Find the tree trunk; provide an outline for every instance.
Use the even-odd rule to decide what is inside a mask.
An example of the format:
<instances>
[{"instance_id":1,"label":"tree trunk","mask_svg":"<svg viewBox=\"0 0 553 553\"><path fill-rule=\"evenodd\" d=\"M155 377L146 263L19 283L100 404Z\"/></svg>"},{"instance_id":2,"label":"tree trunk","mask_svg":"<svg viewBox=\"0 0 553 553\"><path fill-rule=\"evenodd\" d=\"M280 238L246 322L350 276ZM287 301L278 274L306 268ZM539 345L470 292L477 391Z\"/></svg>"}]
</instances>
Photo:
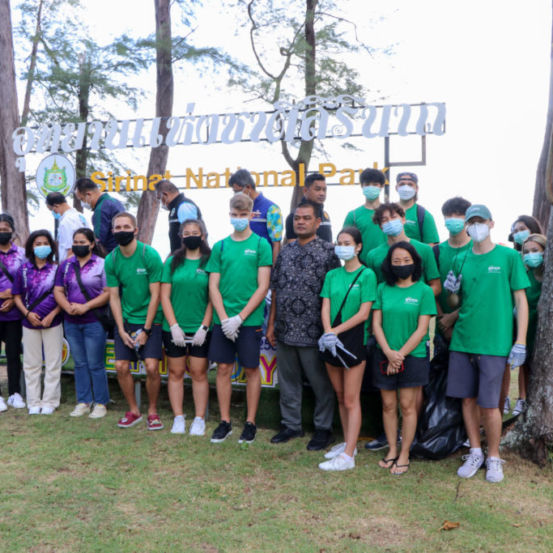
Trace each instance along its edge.
<instances>
[{"instance_id":1,"label":"tree trunk","mask_svg":"<svg viewBox=\"0 0 553 553\"><path fill-rule=\"evenodd\" d=\"M79 107L79 119L83 122L87 121L89 113L89 102L91 82L90 78L91 74L90 62L86 58L86 54L84 54L80 61L79 87L78 91ZM88 158L87 139L87 134L85 133L83 144L81 149L76 152L76 179L82 178L87 176L87 162ZM74 193L73 198L73 206L82 213L83 210L80 199Z\"/></svg>"},{"instance_id":2,"label":"tree trunk","mask_svg":"<svg viewBox=\"0 0 553 553\"><path fill-rule=\"evenodd\" d=\"M1 189L3 210L8 211L14 218L16 229L16 234L22 244L29 234L27 204L25 186L25 175L16 168L16 157L12 148L12 133L20 124L17 96L10 7L10 0L0 0L0 140L0 147L2 151L2 178Z\"/></svg>"},{"instance_id":3,"label":"tree trunk","mask_svg":"<svg viewBox=\"0 0 553 553\"><path fill-rule=\"evenodd\" d=\"M168 132L166 124L167 118L172 115L173 97L173 86L171 35L170 0L154 0L156 23L156 67L157 71L156 88L156 117L162 117L159 134L165 139ZM159 208L159 202L154 191L145 191L141 197L137 215L139 230L138 239L147 243L151 243ZM163 142L162 146L152 147L147 172L148 177L154 174L163 174L166 169L169 150Z\"/></svg>"}]
</instances>

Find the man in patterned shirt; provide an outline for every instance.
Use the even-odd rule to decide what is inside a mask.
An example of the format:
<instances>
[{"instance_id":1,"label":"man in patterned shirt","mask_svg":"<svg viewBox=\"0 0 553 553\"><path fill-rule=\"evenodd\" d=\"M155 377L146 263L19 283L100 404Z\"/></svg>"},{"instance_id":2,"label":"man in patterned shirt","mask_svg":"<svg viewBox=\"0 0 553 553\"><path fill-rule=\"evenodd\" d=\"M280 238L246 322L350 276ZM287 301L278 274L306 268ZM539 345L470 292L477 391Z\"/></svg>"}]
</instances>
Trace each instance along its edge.
<instances>
[{"instance_id":1,"label":"man in patterned shirt","mask_svg":"<svg viewBox=\"0 0 553 553\"><path fill-rule=\"evenodd\" d=\"M279 206L268 199L260 192L256 191L254 180L248 170L244 169L240 169L233 174L229 180L229 184L233 189L235 193L241 192L250 197L253 201L253 216L250 222L250 227L253 232L259 236L266 239L272 247L273 258L273 263L275 262L280 250L283 231L283 225L282 214Z\"/></svg>"},{"instance_id":2,"label":"man in patterned shirt","mask_svg":"<svg viewBox=\"0 0 553 553\"><path fill-rule=\"evenodd\" d=\"M315 432L307 447L310 451L325 449L333 440L331 428L334 410L334 392L318 351L318 340L323 333L321 318L321 301L320 294L326 274L329 270L339 267L340 263L334 252L334 246L316 235L321 222L317 204L305 199L295 210L293 222L297 240L284 246L278 257L271 276L272 302L267 332L267 337L272 345L276 344L278 364L278 378L280 390L281 431L271 439L271 443L281 443L302 435L301 402L304 373L312 388L315 396L314 420Z\"/></svg>"}]
</instances>

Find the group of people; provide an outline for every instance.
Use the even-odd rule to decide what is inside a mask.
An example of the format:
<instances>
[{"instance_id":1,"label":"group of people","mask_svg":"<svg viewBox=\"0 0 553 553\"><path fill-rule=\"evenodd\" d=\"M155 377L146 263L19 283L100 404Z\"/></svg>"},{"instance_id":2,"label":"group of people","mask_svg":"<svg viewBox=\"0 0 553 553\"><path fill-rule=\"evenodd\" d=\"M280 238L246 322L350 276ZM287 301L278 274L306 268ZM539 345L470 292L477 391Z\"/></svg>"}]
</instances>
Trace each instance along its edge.
<instances>
[{"instance_id":1,"label":"group of people","mask_svg":"<svg viewBox=\"0 0 553 553\"><path fill-rule=\"evenodd\" d=\"M488 208L454 196L441 207L449 238L440 244L434 216L417 203L418 175L406 171L397 176L398 203L380 203L386 177L378 169L366 169L359 177L364 204L349 212L334 244L328 213L324 210L326 177L313 173L306 178L302 201L284 222L280 208L257 190L250 172L242 168L231 176L230 222L234 232L210 247L200 209L167 179L156 184L158 198L169 211L170 255L164 263L155 249L137 240L137 221L120 203L87 178L77 181L76 195L93 213L91 230L60 193L50 194L46 203L58 221L57 242L46 229L32 232L23 249L13 243L14 221L9 214L0 214L0 339L5 342L8 369L9 407L25 408L20 388L22 342L28 414L52 414L59 405L62 341L64 333L75 362L76 405L70 416L105 417L109 394L104 364L106 332L112 324L117 378L129 407L117 426L126 429L142 422L129 363L141 359L145 365L148 406L146 423L149 431L164 428L156 409L160 386L159 363L164 348L169 370L168 393L174 416L171 433L187 432L183 404L183 376L189 370L195 411L189 434L203 436L209 391L207 376L209 361L217 363L216 384L220 421L211 436L211 443L223 442L233 433L230 414L231 380L236 358L246 373L247 413L238 442L254 442L260 391L259 356L262 333L276 349L282 429L270 439L275 445L302 436L302 391L306 379L315 394L313 421L315 429L306 449L326 451L319 469L331 471L354 469L362 418L360 395L363 384L380 390L385 438L375 441L389 449L378 465L398 477L409 470L409 454L423 402L422 387L428 383L430 364L429 330L432 317L437 316L435 350L449 356L447 396L460 398L470 449L457 475L471 478L485 462L487 481L497 482L504 478L499 450L502 409L511 402L506 396L510 369L520 367L520 394L514 412L524 412L527 375L531 365L546 241L537 220L524 215L514 222L511 234L515 249L493 243L490 234L495 224ZM334 441L332 426L336 398L344 441L328 449ZM487 459L481 449L481 423L487 438ZM0 397L0 412L8 407ZM41 392L43 356L45 368Z\"/></svg>"}]
</instances>

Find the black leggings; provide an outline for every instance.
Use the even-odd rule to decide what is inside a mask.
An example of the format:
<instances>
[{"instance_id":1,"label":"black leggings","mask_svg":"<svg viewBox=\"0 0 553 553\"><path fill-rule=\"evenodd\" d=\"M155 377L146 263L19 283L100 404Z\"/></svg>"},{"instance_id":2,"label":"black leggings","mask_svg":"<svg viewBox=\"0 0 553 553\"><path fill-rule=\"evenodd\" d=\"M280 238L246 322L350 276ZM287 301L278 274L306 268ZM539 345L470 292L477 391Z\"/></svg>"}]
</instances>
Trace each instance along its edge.
<instances>
[{"instance_id":1,"label":"black leggings","mask_svg":"<svg viewBox=\"0 0 553 553\"><path fill-rule=\"evenodd\" d=\"M7 361L8 385L8 395L12 395L21 391L20 386L20 379L22 370L21 355L22 350L21 346L22 338L22 324L20 319L15 321L0 321L0 342L4 342Z\"/></svg>"}]
</instances>

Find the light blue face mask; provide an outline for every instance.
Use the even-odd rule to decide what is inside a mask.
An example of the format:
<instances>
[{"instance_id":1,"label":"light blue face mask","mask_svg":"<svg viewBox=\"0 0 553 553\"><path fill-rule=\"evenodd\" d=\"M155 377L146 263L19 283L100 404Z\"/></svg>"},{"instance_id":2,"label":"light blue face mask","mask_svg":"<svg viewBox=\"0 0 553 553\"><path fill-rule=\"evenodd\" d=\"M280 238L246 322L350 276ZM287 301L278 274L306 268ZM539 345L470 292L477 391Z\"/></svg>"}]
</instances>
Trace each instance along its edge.
<instances>
[{"instance_id":1,"label":"light blue face mask","mask_svg":"<svg viewBox=\"0 0 553 553\"><path fill-rule=\"evenodd\" d=\"M527 239L530 234L530 230L523 230L513 234L513 238L515 243L522 245L526 239Z\"/></svg>"},{"instance_id":2,"label":"light blue face mask","mask_svg":"<svg viewBox=\"0 0 553 553\"><path fill-rule=\"evenodd\" d=\"M52 250L50 246L48 245L43 245L41 246L37 246L33 248L34 254L37 258L41 259L45 259L51 254Z\"/></svg>"},{"instance_id":3,"label":"light blue face mask","mask_svg":"<svg viewBox=\"0 0 553 553\"><path fill-rule=\"evenodd\" d=\"M370 185L366 185L368 186L363 186L362 189L364 195L367 200L372 201L376 200L379 196L381 191L381 187Z\"/></svg>"},{"instance_id":4,"label":"light blue face mask","mask_svg":"<svg viewBox=\"0 0 553 553\"><path fill-rule=\"evenodd\" d=\"M391 236L398 236L403 230L403 224L400 218L390 220L382 225L382 230L386 235Z\"/></svg>"},{"instance_id":5,"label":"light blue face mask","mask_svg":"<svg viewBox=\"0 0 553 553\"><path fill-rule=\"evenodd\" d=\"M543 264L543 260L544 254L540 252L531 252L523 255L523 260L526 265L530 268L537 268Z\"/></svg>"},{"instance_id":6,"label":"light blue face mask","mask_svg":"<svg viewBox=\"0 0 553 553\"><path fill-rule=\"evenodd\" d=\"M231 217L230 220L231 224L235 229L238 232L244 231L248 226L249 224L249 219L247 218L235 218Z\"/></svg>"},{"instance_id":7,"label":"light blue face mask","mask_svg":"<svg viewBox=\"0 0 553 553\"><path fill-rule=\"evenodd\" d=\"M345 246L335 245L335 253L338 258L342 260L347 261L355 257L355 246Z\"/></svg>"},{"instance_id":8,"label":"light blue face mask","mask_svg":"<svg viewBox=\"0 0 553 553\"><path fill-rule=\"evenodd\" d=\"M55 220L59 220L61 218L61 214L58 213L53 211L52 214Z\"/></svg>"},{"instance_id":9,"label":"light blue face mask","mask_svg":"<svg viewBox=\"0 0 553 553\"><path fill-rule=\"evenodd\" d=\"M454 218L455 217L445 218L445 225L447 229L451 235L457 235L463 230L464 226L464 219Z\"/></svg>"}]
</instances>

